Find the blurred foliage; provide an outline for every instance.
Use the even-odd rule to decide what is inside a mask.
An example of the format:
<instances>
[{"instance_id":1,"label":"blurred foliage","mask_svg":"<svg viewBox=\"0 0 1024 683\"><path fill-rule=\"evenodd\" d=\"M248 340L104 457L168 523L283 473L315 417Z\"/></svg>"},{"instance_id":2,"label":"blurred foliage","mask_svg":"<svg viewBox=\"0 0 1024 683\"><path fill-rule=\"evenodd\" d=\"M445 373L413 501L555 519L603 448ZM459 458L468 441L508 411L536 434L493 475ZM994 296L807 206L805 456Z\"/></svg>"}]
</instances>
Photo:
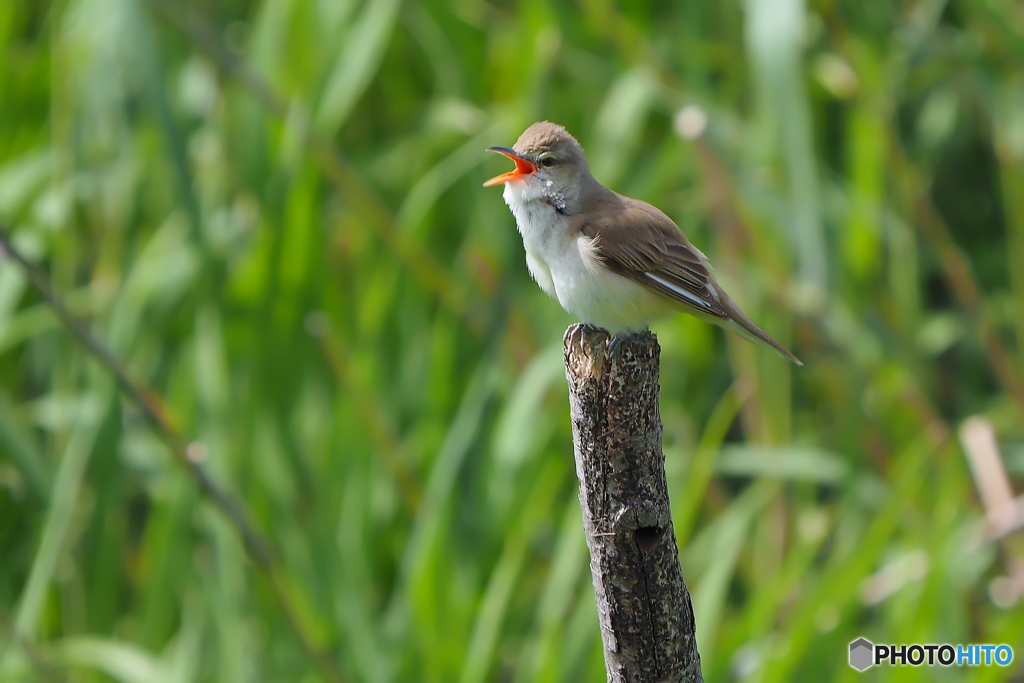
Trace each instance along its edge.
<instances>
[{"instance_id":1,"label":"blurred foliage","mask_svg":"<svg viewBox=\"0 0 1024 683\"><path fill-rule=\"evenodd\" d=\"M498 191L479 187L508 163L483 149L510 143L535 119L560 121L582 141L599 181L662 207L707 254L748 313L807 362L801 370L685 315L660 323L665 447L683 565L693 594L706 680L855 680L846 662L848 642L862 635L876 642L1008 642L1021 650L1024 615L1003 577L1020 558L1020 544L988 542L979 529L984 513L956 433L965 419L979 414L994 425L1010 472L1024 474L1024 15L1017 0L758 0L676 3L390 0L58 0L0 4L0 217L21 251L45 268L56 291L166 404L172 420L222 486L236 495L274 547L279 579L296 614L290 622L235 532L171 457L165 444L59 321L10 258L0 268L0 681L314 681L328 675L299 644L302 633L351 681L595 681L605 673L579 513L560 348L567 317L530 282L516 229ZM1006 680L1007 670L875 670L875 680ZM674 127L683 124L706 124L702 137L686 141Z\"/></svg>"}]
</instances>

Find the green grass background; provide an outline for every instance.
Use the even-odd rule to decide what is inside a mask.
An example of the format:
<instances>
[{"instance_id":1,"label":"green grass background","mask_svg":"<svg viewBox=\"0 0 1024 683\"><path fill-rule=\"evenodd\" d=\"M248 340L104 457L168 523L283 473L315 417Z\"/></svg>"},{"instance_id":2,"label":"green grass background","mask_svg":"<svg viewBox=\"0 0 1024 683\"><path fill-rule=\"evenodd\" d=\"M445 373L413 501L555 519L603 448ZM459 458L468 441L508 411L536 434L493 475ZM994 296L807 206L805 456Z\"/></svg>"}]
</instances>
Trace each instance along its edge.
<instances>
[{"instance_id":1,"label":"green grass background","mask_svg":"<svg viewBox=\"0 0 1024 683\"><path fill-rule=\"evenodd\" d=\"M968 416L985 416L996 429L1007 468L1020 482L1024 465L1024 13L1016 0L763 0L619 4L606 0L226 0L14 0L0 3L0 218L20 249L45 269L57 293L156 395L217 481L241 502L277 557L272 580L248 559L238 533L199 491L160 437L63 326L11 259L0 260L0 681L319 681L426 682L599 681L605 673L577 498L560 342L569 318L530 281L514 223L497 190L480 184L510 166L484 147L510 144L535 119L559 121L581 139L599 181L662 207L707 254L745 311L806 361L802 370L684 315L660 323L665 451L682 563L693 595L705 678L710 681L1000 681L1023 669L1024 610L991 590L1021 556L981 535L982 508L957 434ZM1011 669L853 671L846 664L848 642L862 635L876 642L997 642L1018 647ZM707 131L696 143L678 136L673 121L687 105L705 112Z\"/></svg>"}]
</instances>

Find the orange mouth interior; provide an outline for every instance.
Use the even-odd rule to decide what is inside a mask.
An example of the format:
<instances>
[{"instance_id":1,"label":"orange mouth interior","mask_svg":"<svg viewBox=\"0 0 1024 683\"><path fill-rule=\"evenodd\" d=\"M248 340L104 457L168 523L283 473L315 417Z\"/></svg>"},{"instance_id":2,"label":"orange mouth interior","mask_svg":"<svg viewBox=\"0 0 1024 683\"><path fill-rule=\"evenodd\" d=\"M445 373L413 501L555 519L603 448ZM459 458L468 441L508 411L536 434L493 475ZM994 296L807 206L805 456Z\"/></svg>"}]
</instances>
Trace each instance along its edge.
<instances>
[{"instance_id":1,"label":"orange mouth interior","mask_svg":"<svg viewBox=\"0 0 1024 683\"><path fill-rule=\"evenodd\" d=\"M517 167L512 171L496 176L483 183L483 186L487 187L502 184L509 182L520 181L537 170L535 165L509 148L493 147L487 151L494 151L502 154L513 160Z\"/></svg>"}]
</instances>

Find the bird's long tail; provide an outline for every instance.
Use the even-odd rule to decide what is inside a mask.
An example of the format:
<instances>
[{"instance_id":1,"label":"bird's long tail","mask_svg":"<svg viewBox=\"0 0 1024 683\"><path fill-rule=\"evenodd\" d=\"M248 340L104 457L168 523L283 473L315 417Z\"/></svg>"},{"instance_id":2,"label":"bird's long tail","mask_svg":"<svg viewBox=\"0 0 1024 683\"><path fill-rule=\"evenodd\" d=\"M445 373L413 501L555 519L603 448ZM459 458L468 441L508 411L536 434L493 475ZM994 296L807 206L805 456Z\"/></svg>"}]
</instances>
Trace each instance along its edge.
<instances>
[{"instance_id":1,"label":"bird's long tail","mask_svg":"<svg viewBox=\"0 0 1024 683\"><path fill-rule=\"evenodd\" d=\"M803 366L802 362L791 352L753 322L727 297L721 302L724 308L729 315L728 319L714 321L723 327L754 343L768 347L781 357L789 360L799 366Z\"/></svg>"}]
</instances>

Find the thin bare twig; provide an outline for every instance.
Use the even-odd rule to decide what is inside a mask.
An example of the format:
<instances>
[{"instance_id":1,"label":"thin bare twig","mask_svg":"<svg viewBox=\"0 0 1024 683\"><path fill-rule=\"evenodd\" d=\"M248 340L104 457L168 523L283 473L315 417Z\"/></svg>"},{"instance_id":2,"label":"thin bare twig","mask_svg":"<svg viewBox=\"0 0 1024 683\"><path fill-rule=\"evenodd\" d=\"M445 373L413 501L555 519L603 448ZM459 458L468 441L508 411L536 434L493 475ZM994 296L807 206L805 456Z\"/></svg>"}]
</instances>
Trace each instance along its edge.
<instances>
[{"instance_id":1,"label":"thin bare twig","mask_svg":"<svg viewBox=\"0 0 1024 683\"><path fill-rule=\"evenodd\" d=\"M122 392L138 409L149 424L167 443L175 460L182 465L197 484L201 492L226 518L242 539L247 553L268 581L279 606L301 646L327 680L341 682L344 678L337 666L317 644L299 619L297 609L285 586L280 563L240 503L218 484L202 464L201 450L196 443L190 442L171 421L158 394L136 378L132 378L118 356L95 335L86 323L72 314L51 287L45 272L29 260L12 244L8 227L0 223L0 257L9 256L23 269L30 283L71 334L115 379Z\"/></svg>"}]
</instances>

